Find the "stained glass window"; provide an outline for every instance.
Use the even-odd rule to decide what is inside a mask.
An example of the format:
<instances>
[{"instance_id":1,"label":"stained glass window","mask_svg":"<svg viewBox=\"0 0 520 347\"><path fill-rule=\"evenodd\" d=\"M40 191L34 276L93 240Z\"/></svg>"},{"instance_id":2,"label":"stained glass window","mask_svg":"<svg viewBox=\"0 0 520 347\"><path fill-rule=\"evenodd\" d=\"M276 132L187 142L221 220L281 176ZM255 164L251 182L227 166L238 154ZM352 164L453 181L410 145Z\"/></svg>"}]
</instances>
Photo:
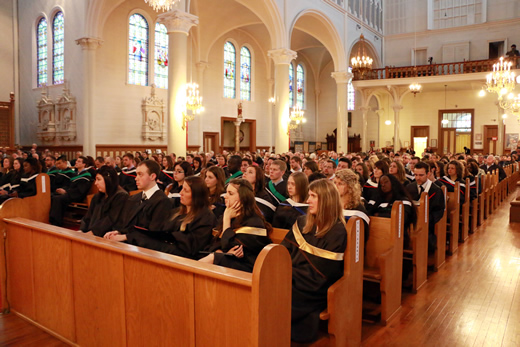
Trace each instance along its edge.
<instances>
[{"instance_id":1,"label":"stained glass window","mask_svg":"<svg viewBox=\"0 0 520 347\"><path fill-rule=\"evenodd\" d=\"M156 22L155 31L155 64L154 68L155 74L155 85L160 88L168 89L168 36L166 27L162 24Z\"/></svg>"},{"instance_id":2,"label":"stained glass window","mask_svg":"<svg viewBox=\"0 0 520 347\"><path fill-rule=\"evenodd\" d=\"M249 49L245 47L241 47L241 71L240 88L241 100L246 100L251 101L251 54Z\"/></svg>"},{"instance_id":3,"label":"stained glass window","mask_svg":"<svg viewBox=\"0 0 520 347\"><path fill-rule=\"evenodd\" d=\"M60 84L64 82L64 17L62 12L58 12L54 17L53 26L53 84Z\"/></svg>"},{"instance_id":4,"label":"stained glass window","mask_svg":"<svg viewBox=\"0 0 520 347\"><path fill-rule=\"evenodd\" d=\"M297 87L296 102L297 106L301 108L302 110L304 107L304 86L305 82L304 77L304 71L303 67L300 63L297 67L297 76L296 74Z\"/></svg>"},{"instance_id":5,"label":"stained glass window","mask_svg":"<svg viewBox=\"0 0 520 347\"><path fill-rule=\"evenodd\" d=\"M234 45L230 42L226 42L224 46L224 97L229 98L235 98L236 87L235 86L235 78L236 56L236 51Z\"/></svg>"},{"instance_id":6,"label":"stained glass window","mask_svg":"<svg viewBox=\"0 0 520 347\"><path fill-rule=\"evenodd\" d=\"M351 79L348 84L348 97L347 108L350 112L351 111L355 110L355 90ZM352 71L352 69L350 66L348 69L349 73L353 72Z\"/></svg>"},{"instance_id":7,"label":"stained glass window","mask_svg":"<svg viewBox=\"0 0 520 347\"><path fill-rule=\"evenodd\" d=\"M41 18L38 24L37 29L37 73L38 71L37 83L38 87L41 87L47 83L47 23L45 18Z\"/></svg>"},{"instance_id":8,"label":"stained glass window","mask_svg":"<svg viewBox=\"0 0 520 347\"><path fill-rule=\"evenodd\" d=\"M132 84L145 86L148 85L148 23L142 15L138 14L133 14L129 20L129 68L128 83Z\"/></svg>"},{"instance_id":9,"label":"stained glass window","mask_svg":"<svg viewBox=\"0 0 520 347\"><path fill-rule=\"evenodd\" d=\"M294 70L293 65L291 62L289 65L289 107L293 107L294 103L293 82L294 76Z\"/></svg>"}]
</instances>

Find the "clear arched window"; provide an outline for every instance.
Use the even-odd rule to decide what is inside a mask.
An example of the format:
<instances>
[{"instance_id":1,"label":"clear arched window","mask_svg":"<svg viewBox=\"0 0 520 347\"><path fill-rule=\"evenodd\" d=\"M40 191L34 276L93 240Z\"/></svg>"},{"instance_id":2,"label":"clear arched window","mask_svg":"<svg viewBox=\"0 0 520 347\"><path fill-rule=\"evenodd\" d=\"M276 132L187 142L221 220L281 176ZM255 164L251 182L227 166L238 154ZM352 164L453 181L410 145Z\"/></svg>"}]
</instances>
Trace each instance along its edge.
<instances>
[{"instance_id":1,"label":"clear arched window","mask_svg":"<svg viewBox=\"0 0 520 347\"><path fill-rule=\"evenodd\" d=\"M294 70L293 65L291 62L289 65L289 106L293 108L294 102L293 83L294 79Z\"/></svg>"},{"instance_id":2,"label":"clear arched window","mask_svg":"<svg viewBox=\"0 0 520 347\"><path fill-rule=\"evenodd\" d=\"M303 66L300 64L298 64L297 69L297 73L296 80L297 84L296 105L302 109L304 108L304 92L305 79Z\"/></svg>"},{"instance_id":3,"label":"clear arched window","mask_svg":"<svg viewBox=\"0 0 520 347\"><path fill-rule=\"evenodd\" d=\"M145 86L148 85L148 23L142 15L138 14L133 14L129 19L129 63L128 83L132 84Z\"/></svg>"},{"instance_id":4,"label":"clear arched window","mask_svg":"<svg viewBox=\"0 0 520 347\"><path fill-rule=\"evenodd\" d=\"M241 59L240 57L241 67L240 90L241 100L245 100L250 101L251 99L251 55L250 50L246 47L242 47L241 50Z\"/></svg>"},{"instance_id":5,"label":"clear arched window","mask_svg":"<svg viewBox=\"0 0 520 347\"><path fill-rule=\"evenodd\" d=\"M168 88L168 36L166 27L162 24L156 22L155 31L155 64L154 68L155 74L155 85L160 88Z\"/></svg>"},{"instance_id":6,"label":"clear arched window","mask_svg":"<svg viewBox=\"0 0 520 347\"><path fill-rule=\"evenodd\" d=\"M38 24L37 29L37 82L37 86L41 87L47 83L47 47L47 22L45 18L41 18Z\"/></svg>"},{"instance_id":7,"label":"clear arched window","mask_svg":"<svg viewBox=\"0 0 520 347\"><path fill-rule=\"evenodd\" d=\"M236 50L234 45L230 42L226 42L224 46L224 97L232 99L236 97L235 77L236 61Z\"/></svg>"},{"instance_id":8,"label":"clear arched window","mask_svg":"<svg viewBox=\"0 0 520 347\"><path fill-rule=\"evenodd\" d=\"M60 84L64 82L64 17L62 12L58 12L54 17L53 24L53 84Z\"/></svg>"}]
</instances>

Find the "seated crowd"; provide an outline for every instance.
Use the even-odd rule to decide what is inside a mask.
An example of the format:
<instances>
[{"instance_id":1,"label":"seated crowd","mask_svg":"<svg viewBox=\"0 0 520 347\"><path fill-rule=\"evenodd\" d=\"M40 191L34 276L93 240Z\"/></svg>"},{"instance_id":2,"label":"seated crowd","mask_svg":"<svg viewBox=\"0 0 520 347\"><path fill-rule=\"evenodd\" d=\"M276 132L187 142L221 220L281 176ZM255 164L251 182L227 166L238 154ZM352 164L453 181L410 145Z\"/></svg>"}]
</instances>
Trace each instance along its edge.
<instances>
[{"instance_id":1,"label":"seated crowd","mask_svg":"<svg viewBox=\"0 0 520 347\"><path fill-rule=\"evenodd\" d=\"M404 153L364 153L340 155L334 152L324 153L320 156L297 153L275 154L239 153L231 155L225 152L217 155L213 153L188 154L185 158L161 154L150 156L146 152L111 158L79 156L69 163L66 157L46 153L41 161L37 156L5 156L0 178L0 199L36 195L35 177L42 171L49 175L52 189L50 220L52 224L62 226L65 211L71 202L84 202L93 183L99 192L93 196L87 213L81 221L80 231L110 240L127 243L204 262L251 272L261 250L270 243L273 228L289 229L282 243L291 255L293 268L292 321L292 340L299 342L308 342L316 339L319 322L319 314L327 305L327 290L343 273L343 255L347 244L346 221L353 216L361 217L365 225L365 242L370 238L370 216L390 217L393 203L400 200L404 205L405 248L409 247L409 233L417 218L416 206L422 192L427 192L429 201L429 253L435 252L436 244L434 226L443 216L445 204L441 186L452 192L458 181L462 193L469 188L471 200L476 198L482 187L476 178L498 168L500 180L505 178L504 165L513 164L518 166L516 153L498 158L460 154L443 156L427 153L421 158ZM465 186L466 178L470 180L470 187Z\"/></svg>"}]
</instances>

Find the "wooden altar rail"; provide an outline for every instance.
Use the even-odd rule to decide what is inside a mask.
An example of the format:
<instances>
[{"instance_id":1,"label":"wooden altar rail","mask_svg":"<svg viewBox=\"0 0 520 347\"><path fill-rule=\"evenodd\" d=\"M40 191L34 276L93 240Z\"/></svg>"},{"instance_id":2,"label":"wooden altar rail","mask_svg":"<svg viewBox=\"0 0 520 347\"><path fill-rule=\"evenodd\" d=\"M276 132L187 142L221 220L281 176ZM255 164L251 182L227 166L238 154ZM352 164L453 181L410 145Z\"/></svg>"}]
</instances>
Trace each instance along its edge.
<instances>
[{"instance_id":1,"label":"wooden altar rail","mask_svg":"<svg viewBox=\"0 0 520 347\"><path fill-rule=\"evenodd\" d=\"M124 244L21 218L4 219L7 225L8 295L12 311L68 343L84 346L283 346L290 346L291 296L291 258L283 246L272 244L263 249L257 260L252 274Z\"/></svg>"},{"instance_id":2,"label":"wooden altar rail","mask_svg":"<svg viewBox=\"0 0 520 347\"><path fill-rule=\"evenodd\" d=\"M397 67L388 67L377 69L373 69L364 76L355 76L355 79L364 80L380 79L401 78L418 77L433 76L448 75L463 74L481 72L489 72L493 70L493 65L499 60L495 59L488 60L484 60L468 61L438 64Z\"/></svg>"}]
</instances>

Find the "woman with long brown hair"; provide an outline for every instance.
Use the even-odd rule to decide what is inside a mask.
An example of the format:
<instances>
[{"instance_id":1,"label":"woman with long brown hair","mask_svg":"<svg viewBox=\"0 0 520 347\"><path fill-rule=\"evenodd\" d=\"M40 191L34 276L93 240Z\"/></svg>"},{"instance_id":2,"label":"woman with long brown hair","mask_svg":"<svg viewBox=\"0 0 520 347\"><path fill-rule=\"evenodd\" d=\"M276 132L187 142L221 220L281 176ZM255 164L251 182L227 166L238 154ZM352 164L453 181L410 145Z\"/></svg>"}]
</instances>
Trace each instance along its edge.
<instances>
[{"instance_id":1,"label":"woman with long brown hair","mask_svg":"<svg viewBox=\"0 0 520 347\"><path fill-rule=\"evenodd\" d=\"M347 244L347 237L346 224L343 216L341 203L338 191L331 181L324 179L312 181L309 188L308 207L307 216L300 216L286 236L282 243L288 250L291 256L293 265L292 278L292 326L291 337L293 341L303 343L311 342L317 338L320 312L327 307L327 292L329 287L343 275L344 255Z\"/></svg>"},{"instance_id":2,"label":"woman with long brown hair","mask_svg":"<svg viewBox=\"0 0 520 347\"><path fill-rule=\"evenodd\" d=\"M302 172L294 172L289 177L287 181L287 188L289 196L289 199L279 204L273 218L273 227L285 229L290 229L296 221L299 216L306 215L308 206L306 202L308 195L308 187L309 185L307 176Z\"/></svg>"},{"instance_id":3,"label":"woman with long brown hair","mask_svg":"<svg viewBox=\"0 0 520 347\"><path fill-rule=\"evenodd\" d=\"M273 217L276 210L276 203L271 196L265 189L265 178L264 171L258 166L249 166L243 173L242 178L247 180L252 186L255 193L255 197L256 203L258 207L262 213L267 222L271 223L273 221Z\"/></svg>"},{"instance_id":4,"label":"woman with long brown hair","mask_svg":"<svg viewBox=\"0 0 520 347\"><path fill-rule=\"evenodd\" d=\"M203 171L204 180L209 191L209 200L210 208L218 220L223 214L225 209L225 202L223 196L225 192L225 173L223 169L217 166L211 166Z\"/></svg>"}]
</instances>

